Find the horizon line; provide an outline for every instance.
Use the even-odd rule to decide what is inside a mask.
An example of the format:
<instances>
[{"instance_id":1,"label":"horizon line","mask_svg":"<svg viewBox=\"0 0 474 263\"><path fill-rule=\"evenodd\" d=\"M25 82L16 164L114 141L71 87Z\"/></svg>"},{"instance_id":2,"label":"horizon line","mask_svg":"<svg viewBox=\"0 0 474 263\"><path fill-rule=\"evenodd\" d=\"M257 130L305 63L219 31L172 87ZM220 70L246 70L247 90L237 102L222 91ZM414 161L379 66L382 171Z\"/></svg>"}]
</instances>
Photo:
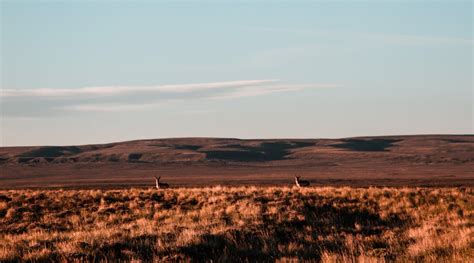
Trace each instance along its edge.
<instances>
[{"instance_id":1,"label":"horizon line","mask_svg":"<svg viewBox=\"0 0 474 263\"><path fill-rule=\"evenodd\" d=\"M0 148L27 147L57 147L80 146L87 146L100 145L117 144L129 142L147 141L156 140L165 140L188 139L215 139L238 140L246 141L259 140L265 141L272 140L334 140L355 139L372 138L395 137L407 137L440 136L474 136L474 133L470 134L460 133L449 133L451 134L443 133L421 133L419 134L396 134L374 135L360 135L344 137L315 137L311 138L305 137L294 137L268 138L248 138L226 137L209 137L203 136L189 137L185 136L181 137L169 137L147 138L143 138L117 141L100 143L87 143L71 144L39 145L0 145Z\"/></svg>"}]
</instances>

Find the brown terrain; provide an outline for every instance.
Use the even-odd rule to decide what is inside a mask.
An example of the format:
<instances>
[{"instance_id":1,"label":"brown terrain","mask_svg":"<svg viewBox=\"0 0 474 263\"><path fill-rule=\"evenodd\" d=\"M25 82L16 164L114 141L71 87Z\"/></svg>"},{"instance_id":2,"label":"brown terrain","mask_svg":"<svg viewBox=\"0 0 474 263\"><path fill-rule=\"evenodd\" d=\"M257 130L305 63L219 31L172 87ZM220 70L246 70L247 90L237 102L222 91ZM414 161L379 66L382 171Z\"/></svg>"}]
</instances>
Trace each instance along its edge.
<instances>
[{"instance_id":1,"label":"brown terrain","mask_svg":"<svg viewBox=\"0 0 474 263\"><path fill-rule=\"evenodd\" d=\"M316 185L383 186L474 186L474 135L417 135L415 136L393 136L334 139L284 139L250 140L215 138L187 138L142 140L98 145L70 146L12 147L0 147L0 188L4 189L45 187L52 188L94 188L153 187L154 183L152 176L159 176L173 187L184 186L227 185L289 185L293 183L293 176L298 175Z\"/></svg>"}]
</instances>

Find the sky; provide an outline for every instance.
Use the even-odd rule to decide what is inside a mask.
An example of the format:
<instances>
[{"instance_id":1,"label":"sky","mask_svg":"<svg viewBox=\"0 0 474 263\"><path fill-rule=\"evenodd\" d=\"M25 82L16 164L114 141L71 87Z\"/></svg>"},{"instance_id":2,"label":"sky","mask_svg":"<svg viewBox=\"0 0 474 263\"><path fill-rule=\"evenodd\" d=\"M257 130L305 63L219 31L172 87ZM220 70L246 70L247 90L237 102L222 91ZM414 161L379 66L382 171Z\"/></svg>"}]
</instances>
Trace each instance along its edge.
<instances>
[{"instance_id":1,"label":"sky","mask_svg":"<svg viewBox=\"0 0 474 263\"><path fill-rule=\"evenodd\" d=\"M1 39L0 146L93 144L139 139L179 137L285 138L334 138L358 136L413 134L473 134L473 1L338 1L239 2L87 1L15 1L1 0Z\"/></svg>"}]
</instances>

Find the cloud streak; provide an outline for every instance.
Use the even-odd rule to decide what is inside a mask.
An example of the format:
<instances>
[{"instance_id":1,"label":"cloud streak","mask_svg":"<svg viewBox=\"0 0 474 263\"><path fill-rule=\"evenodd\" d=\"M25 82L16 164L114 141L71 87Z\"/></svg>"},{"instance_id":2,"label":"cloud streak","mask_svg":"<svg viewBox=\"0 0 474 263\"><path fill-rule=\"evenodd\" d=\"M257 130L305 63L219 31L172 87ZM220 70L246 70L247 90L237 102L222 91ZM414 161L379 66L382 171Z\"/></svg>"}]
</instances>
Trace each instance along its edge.
<instances>
[{"instance_id":1,"label":"cloud streak","mask_svg":"<svg viewBox=\"0 0 474 263\"><path fill-rule=\"evenodd\" d=\"M263 79L259 80L246 80L219 82L172 85L148 86L125 86L87 87L76 89L56 89L2 90L2 101L6 105L4 114L15 116L35 116L40 115L44 116L80 112L85 113L90 112L109 113L154 110L165 104L176 102L200 99L215 100L262 96L274 93L293 92L309 89L339 87L335 85L309 84L287 84L275 79Z\"/></svg>"},{"instance_id":2,"label":"cloud streak","mask_svg":"<svg viewBox=\"0 0 474 263\"><path fill-rule=\"evenodd\" d=\"M411 34L394 34L380 33L358 32L349 32L329 30L307 29L299 29L280 27L251 27L250 30L254 30L268 32L295 34L328 38L343 39L350 39L353 41L357 39L362 40L382 43L385 44L414 45L449 45L472 46L474 45L474 39L469 38L446 36L417 35Z\"/></svg>"},{"instance_id":3,"label":"cloud streak","mask_svg":"<svg viewBox=\"0 0 474 263\"><path fill-rule=\"evenodd\" d=\"M212 99L230 99L246 97L252 97L265 95L273 93L290 92L294 91L298 91L306 89L325 88L329 88L340 87L337 85L332 85L310 84L296 84L292 85L274 85L266 87L246 87L222 94L209 97Z\"/></svg>"},{"instance_id":4,"label":"cloud streak","mask_svg":"<svg viewBox=\"0 0 474 263\"><path fill-rule=\"evenodd\" d=\"M274 83L280 81L275 79L268 79L264 80L246 80L222 82L203 83L170 85L148 86L113 86L91 87L86 87L75 89L51 89L47 88L33 89L3 89L0 95L2 97L63 97L86 96L102 96L125 95L133 93L152 93L156 92L160 93L183 93L215 89L232 88L244 87L248 86Z\"/></svg>"},{"instance_id":5,"label":"cloud streak","mask_svg":"<svg viewBox=\"0 0 474 263\"><path fill-rule=\"evenodd\" d=\"M67 106L59 107L55 108L58 110L76 111L81 112L114 112L135 111L150 110L158 107L160 104L155 103L145 104L120 104L113 103L109 104L83 104Z\"/></svg>"}]
</instances>

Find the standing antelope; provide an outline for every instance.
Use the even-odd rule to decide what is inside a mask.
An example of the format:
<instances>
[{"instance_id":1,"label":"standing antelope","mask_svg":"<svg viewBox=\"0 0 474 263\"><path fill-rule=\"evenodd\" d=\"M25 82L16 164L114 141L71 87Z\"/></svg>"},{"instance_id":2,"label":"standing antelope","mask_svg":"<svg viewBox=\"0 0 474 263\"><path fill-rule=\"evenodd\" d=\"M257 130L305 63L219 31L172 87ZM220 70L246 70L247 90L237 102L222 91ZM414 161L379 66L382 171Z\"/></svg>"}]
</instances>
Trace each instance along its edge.
<instances>
[{"instance_id":1,"label":"standing antelope","mask_svg":"<svg viewBox=\"0 0 474 263\"><path fill-rule=\"evenodd\" d=\"M159 189L164 189L169 188L169 184L165 183L160 183L160 181L159 183L161 176L159 177L154 177L156 184L156 188Z\"/></svg>"},{"instance_id":2,"label":"standing antelope","mask_svg":"<svg viewBox=\"0 0 474 263\"><path fill-rule=\"evenodd\" d=\"M304 180L300 180L300 176L295 176L295 182L297 187L305 187L310 185L309 181Z\"/></svg>"}]
</instances>

